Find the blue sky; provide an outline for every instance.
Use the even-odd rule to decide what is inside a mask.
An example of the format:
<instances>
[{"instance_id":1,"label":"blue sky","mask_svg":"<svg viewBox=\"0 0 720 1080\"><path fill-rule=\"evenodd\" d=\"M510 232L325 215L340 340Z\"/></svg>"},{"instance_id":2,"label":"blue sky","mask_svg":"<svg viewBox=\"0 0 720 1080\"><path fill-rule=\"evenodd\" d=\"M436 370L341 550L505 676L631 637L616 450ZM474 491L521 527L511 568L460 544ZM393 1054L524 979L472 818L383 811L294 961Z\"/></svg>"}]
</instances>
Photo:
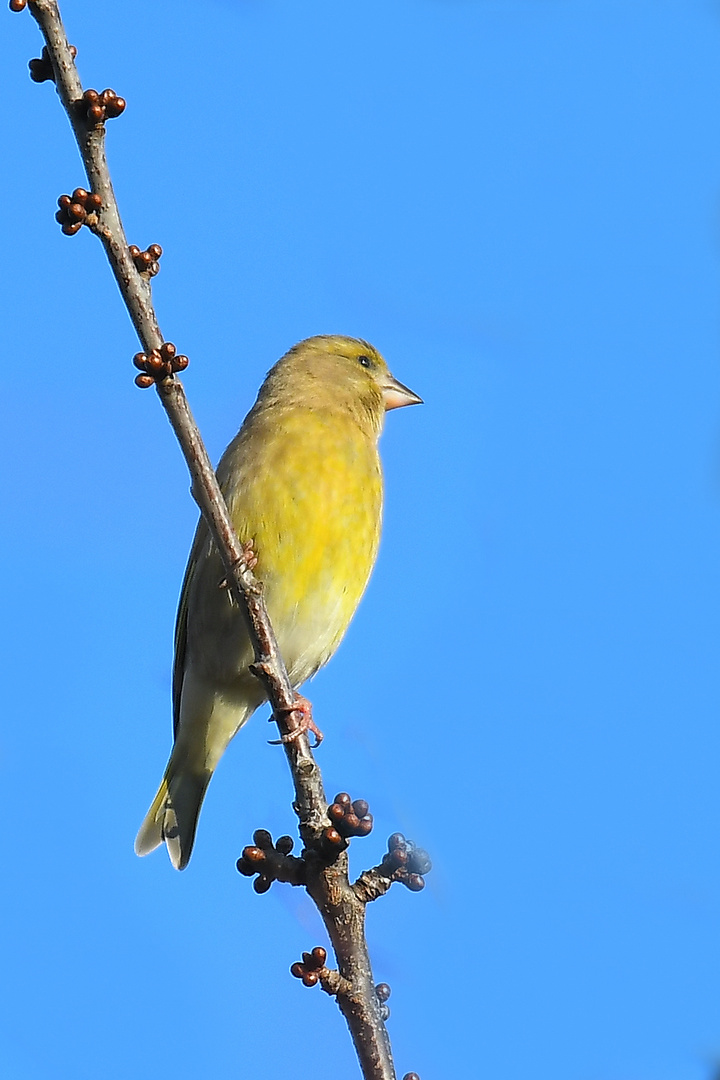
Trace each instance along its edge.
<instances>
[{"instance_id":1,"label":"blue sky","mask_svg":"<svg viewBox=\"0 0 720 1080\"><path fill-rule=\"evenodd\" d=\"M130 242L166 249L154 292L163 334L191 357L185 387L214 459L236 431L267 369L292 343L312 333L349 333L370 339L427 404L389 416L382 444L388 498L381 555L368 592L339 653L308 689L326 739L319 754L329 793L345 789L370 801L377 829L351 849L355 873L380 859L386 836L399 829L429 849L436 865L421 896L397 888L369 909L368 930L376 976L392 985L390 1028L399 1074L563 1080L709 1080L720 1058L720 683L720 6L713 0L404 0L389 3L126 0L121 8L64 0L61 6L85 87L112 87L129 101L125 115L107 126L112 172ZM292 831L288 771L260 712L234 743L211 784L190 868L177 875L162 852L140 861L131 846L170 749L169 687L174 610L196 516L182 459L154 394L133 387L135 340L98 243L87 233L66 239L53 219L56 197L84 182L78 156L51 86L30 83L25 64L41 47L30 16L4 14L0 109L5 141L2 479L7 526L2 535L5 718L0 735L0 797L4 827L0 1072L13 1080L238 1077L261 1063L268 1078L306 1075L306 1045L317 1047L317 1075L358 1076L349 1038L331 1000L288 976L289 964L325 937L308 899L288 886L258 898L233 865L256 827Z\"/></svg>"}]
</instances>

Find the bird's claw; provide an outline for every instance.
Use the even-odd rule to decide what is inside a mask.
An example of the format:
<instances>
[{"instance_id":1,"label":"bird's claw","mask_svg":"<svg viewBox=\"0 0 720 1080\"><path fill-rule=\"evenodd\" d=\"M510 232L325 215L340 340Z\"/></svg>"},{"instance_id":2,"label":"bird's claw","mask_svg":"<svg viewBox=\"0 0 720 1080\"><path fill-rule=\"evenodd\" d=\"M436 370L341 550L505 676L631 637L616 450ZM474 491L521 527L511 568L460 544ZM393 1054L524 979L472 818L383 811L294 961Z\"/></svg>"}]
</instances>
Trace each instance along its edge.
<instances>
[{"instance_id":1,"label":"bird's claw","mask_svg":"<svg viewBox=\"0 0 720 1080\"><path fill-rule=\"evenodd\" d=\"M246 567L251 571L255 569L258 561L258 557L254 551L254 540L248 540L242 544L243 558Z\"/></svg>"},{"instance_id":2,"label":"bird's claw","mask_svg":"<svg viewBox=\"0 0 720 1080\"><path fill-rule=\"evenodd\" d=\"M325 737L314 721L312 713L312 704L302 695L296 694L293 706L285 711L289 714L299 714L299 719L296 726L277 740L269 740L270 745L283 745L296 741L301 735L305 735L311 732L315 737L315 741L310 748L315 749L320 745Z\"/></svg>"},{"instance_id":3,"label":"bird's claw","mask_svg":"<svg viewBox=\"0 0 720 1080\"><path fill-rule=\"evenodd\" d=\"M258 560L258 556L254 553L253 540L248 540L241 545L242 549L242 559L235 566L239 568L241 567L251 571L255 570ZM229 589L230 585L227 575L220 582L218 587L221 589Z\"/></svg>"}]
</instances>

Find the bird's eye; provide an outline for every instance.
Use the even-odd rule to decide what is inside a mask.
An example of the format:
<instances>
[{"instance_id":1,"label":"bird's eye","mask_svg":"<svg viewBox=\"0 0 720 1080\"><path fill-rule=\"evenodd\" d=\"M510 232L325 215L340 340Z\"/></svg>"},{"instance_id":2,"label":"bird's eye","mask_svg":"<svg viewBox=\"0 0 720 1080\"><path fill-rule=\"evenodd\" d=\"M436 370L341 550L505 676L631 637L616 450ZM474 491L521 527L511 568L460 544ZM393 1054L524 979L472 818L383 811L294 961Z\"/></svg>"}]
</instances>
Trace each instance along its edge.
<instances>
[{"instance_id":1,"label":"bird's eye","mask_svg":"<svg viewBox=\"0 0 720 1080\"><path fill-rule=\"evenodd\" d=\"M372 361L367 355L361 355L358 357L358 361L362 367L368 368L372 367Z\"/></svg>"}]
</instances>

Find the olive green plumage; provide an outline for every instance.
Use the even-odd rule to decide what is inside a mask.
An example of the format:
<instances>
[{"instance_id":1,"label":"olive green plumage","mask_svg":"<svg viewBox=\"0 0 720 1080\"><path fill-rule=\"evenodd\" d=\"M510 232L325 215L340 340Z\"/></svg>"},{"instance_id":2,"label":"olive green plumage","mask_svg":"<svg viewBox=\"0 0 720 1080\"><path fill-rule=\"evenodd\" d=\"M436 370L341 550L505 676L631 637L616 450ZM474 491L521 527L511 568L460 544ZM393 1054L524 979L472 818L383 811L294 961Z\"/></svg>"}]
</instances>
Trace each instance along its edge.
<instances>
[{"instance_id":1,"label":"olive green plumage","mask_svg":"<svg viewBox=\"0 0 720 1080\"><path fill-rule=\"evenodd\" d=\"M291 681L297 688L332 656L346 630L367 584L377 553L382 517L382 476L377 444L386 409L419 402L419 398L392 377L383 358L366 341L338 336L318 336L297 344L272 368L262 386L256 402L220 462L216 473L240 542L252 541L267 607ZM177 616L173 692L175 743L161 786L136 839L135 850L142 856L165 841L173 866L182 870L190 858L201 801L216 765L233 736L265 698L261 684L248 670L254 656L245 622L223 581L223 566L201 518L189 558Z\"/></svg>"}]
</instances>

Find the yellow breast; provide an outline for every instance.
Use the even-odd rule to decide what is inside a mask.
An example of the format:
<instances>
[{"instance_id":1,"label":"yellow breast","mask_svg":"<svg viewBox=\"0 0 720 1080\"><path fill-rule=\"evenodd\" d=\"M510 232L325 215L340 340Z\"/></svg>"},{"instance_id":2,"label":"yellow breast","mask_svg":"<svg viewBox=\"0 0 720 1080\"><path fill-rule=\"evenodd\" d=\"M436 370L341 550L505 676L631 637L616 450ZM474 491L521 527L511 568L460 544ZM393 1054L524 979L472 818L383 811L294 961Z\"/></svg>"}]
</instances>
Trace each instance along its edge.
<instances>
[{"instance_id":1,"label":"yellow breast","mask_svg":"<svg viewBox=\"0 0 720 1080\"><path fill-rule=\"evenodd\" d=\"M263 583L269 613L293 684L298 685L313 674L332 654L346 630L367 583L377 553L382 515L382 476L375 438L351 418L334 411L294 408L261 415L245 428L226 452L218 471L240 541L252 540L258 561L255 573Z\"/></svg>"}]
</instances>

